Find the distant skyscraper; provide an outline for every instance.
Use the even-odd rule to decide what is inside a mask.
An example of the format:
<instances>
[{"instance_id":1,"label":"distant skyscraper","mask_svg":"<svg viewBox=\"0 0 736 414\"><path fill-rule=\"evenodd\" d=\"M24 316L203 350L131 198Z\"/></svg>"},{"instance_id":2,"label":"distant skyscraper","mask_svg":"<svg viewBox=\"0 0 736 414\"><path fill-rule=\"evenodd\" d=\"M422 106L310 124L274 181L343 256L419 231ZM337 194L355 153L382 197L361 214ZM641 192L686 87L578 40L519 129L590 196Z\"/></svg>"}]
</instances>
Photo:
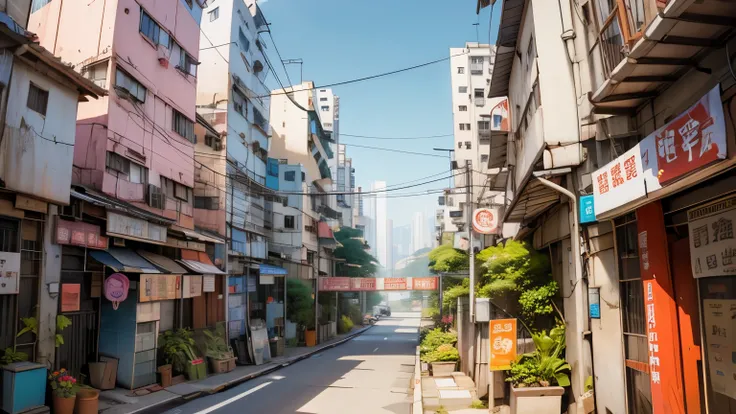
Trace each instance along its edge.
<instances>
[{"instance_id":1,"label":"distant skyscraper","mask_svg":"<svg viewBox=\"0 0 736 414\"><path fill-rule=\"evenodd\" d=\"M386 181L374 181L371 186L371 191L374 192L371 196L375 204L374 217L376 232L376 247L375 245L376 258L381 265L387 268L390 266L389 259L389 252L392 248L388 244L388 233L387 202L385 190L386 188Z\"/></svg>"},{"instance_id":2,"label":"distant skyscraper","mask_svg":"<svg viewBox=\"0 0 736 414\"><path fill-rule=\"evenodd\" d=\"M393 260L394 264L402 259L407 257L413 253L411 249L411 225L404 225L404 226L393 227Z\"/></svg>"},{"instance_id":3,"label":"distant skyscraper","mask_svg":"<svg viewBox=\"0 0 736 414\"><path fill-rule=\"evenodd\" d=\"M428 232L427 221L425 220L425 216L423 212L416 212L414 215L411 226L411 252L412 254L418 250L429 247L431 246L430 239L431 233Z\"/></svg>"},{"instance_id":4,"label":"distant skyscraper","mask_svg":"<svg viewBox=\"0 0 736 414\"><path fill-rule=\"evenodd\" d=\"M386 269L388 276L393 276L394 261L393 256L394 249L393 240L393 220L387 218L386 223L387 227L386 228L386 261L384 265Z\"/></svg>"}]
</instances>

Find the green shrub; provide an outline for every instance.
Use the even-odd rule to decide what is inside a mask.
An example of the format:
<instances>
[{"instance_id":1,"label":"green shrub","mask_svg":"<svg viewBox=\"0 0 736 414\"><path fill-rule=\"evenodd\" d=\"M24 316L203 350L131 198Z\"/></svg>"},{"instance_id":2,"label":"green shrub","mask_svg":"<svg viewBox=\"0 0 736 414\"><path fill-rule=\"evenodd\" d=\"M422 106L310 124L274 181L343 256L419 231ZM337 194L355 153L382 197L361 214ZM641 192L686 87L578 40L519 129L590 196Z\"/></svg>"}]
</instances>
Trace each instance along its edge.
<instances>
[{"instance_id":1,"label":"green shrub","mask_svg":"<svg viewBox=\"0 0 736 414\"><path fill-rule=\"evenodd\" d=\"M420 344L420 351L422 355L434 351L440 346L445 344L454 345L457 341L457 334L450 332L445 332L439 328L435 328L428 332Z\"/></svg>"},{"instance_id":2,"label":"green shrub","mask_svg":"<svg viewBox=\"0 0 736 414\"><path fill-rule=\"evenodd\" d=\"M481 409L488 408L484 402L485 401L483 401L479 399L476 399L472 401L470 408L475 409Z\"/></svg>"},{"instance_id":3,"label":"green shrub","mask_svg":"<svg viewBox=\"0 0 736 414\"><path fill-rule=\"evenodd\" d=\"M453 346L449 344L443 344L437 348L437 349L422 356L422 360L427 363L436 362L447 362L458 361L460 357L458 350Z\"/></svg>"},{"instance_id":4,"label":"green shrub","mask_svg":"<svg viewBox=\"0 0 736 414\"><path fill-rule=\"evenodd\" d=\"M351 304L348 311L348 316L351 321L352 321L352 325L358 325L362 324L364 316L361 312L359 305Z\"/></svg>"},{"instance_id":5,"label":"green shrub","mask_svg":"<svg viewBox=\"0 0 736 414\"><path fill-rule=\"evenodd\" d=\"M429 307L431 308L426 308L422 309L422 318L433 318L437 315L439 315L439 308L435 307Z\"/></svg>"},{"instance_id":6,"label":"green shrub","mask_svg":"<svg viewBox=\"0 0 736 414\"><path fill-rule=\"evenodd\" d=\"M511 366L509 377L505 380L512 383L517 387L522 386L532 387L539 386L545 387L547 386L558 385L563 387L570 386L569 372L571 368L562 355L565 347L565 328L558 327L551 330L548 336L545 331L531 336L537 349L533 352L521 355Z\"/></svg>"},{"instance_id":7,"label":"green shrub","mask_svg":"<svg viewBox=\"0 0 736 414\"><path fill-rule=\"evenodd\" d=\"M354 325L352 319L345 315L343 315L338 323L338 333L343 334L348 332L352 329Z\"/></svg>"}]
</instances>

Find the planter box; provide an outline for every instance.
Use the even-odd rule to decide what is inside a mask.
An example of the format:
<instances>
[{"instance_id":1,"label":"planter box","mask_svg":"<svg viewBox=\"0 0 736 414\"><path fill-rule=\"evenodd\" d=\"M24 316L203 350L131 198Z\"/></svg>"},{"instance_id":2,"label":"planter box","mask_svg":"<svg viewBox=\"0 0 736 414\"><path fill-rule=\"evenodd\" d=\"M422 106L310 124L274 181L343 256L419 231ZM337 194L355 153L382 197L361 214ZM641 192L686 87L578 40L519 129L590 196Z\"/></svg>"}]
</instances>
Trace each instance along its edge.
<instances>
[{"instance_id":1,"label":"planter box","mask_svg":"<svg viewBox=\"0 0 736 414\"><path fill-rule=\"evenodd\" d=\"M431 364L432 372L432 376L436 377L445 376L450 376L455 371L457 363L456 361L448 361L446 362L432 362Z\"/></svg>"},{"instance_id":2,"label":"planter box","mask_svg":"<svg viewBox=\"0 0 736 414\"><path fill-rule=\"evenodd\" d=\"M511 387L511 393L510 404L511 414L559 414L561 411L562 396L565 392L563 387L558 387L537 387L519 388Z\"/></svg>"},{"instance_id":3,"label":"planter box","mask_svg":"<svg viewBox=\"0 0 736 414\"><path fill-rule=\"evenodd\" d=\"M206 365L202 359L198 359L188 363L187 368L187 376L189 381L196 380L200 380L206 378Z\"/></svg>"},{"instance_id":4,"label":"planter box","mask_svg":"<svg viewBox=\"0 0 736 414\"><path fill-rule=\"evenodd\" d=\"M211 371L216 374L220 374L229 372L233 370L235 366L235 358L229 358L220 360L208 357L210 363Z\"/></svg>"}]
</instances>

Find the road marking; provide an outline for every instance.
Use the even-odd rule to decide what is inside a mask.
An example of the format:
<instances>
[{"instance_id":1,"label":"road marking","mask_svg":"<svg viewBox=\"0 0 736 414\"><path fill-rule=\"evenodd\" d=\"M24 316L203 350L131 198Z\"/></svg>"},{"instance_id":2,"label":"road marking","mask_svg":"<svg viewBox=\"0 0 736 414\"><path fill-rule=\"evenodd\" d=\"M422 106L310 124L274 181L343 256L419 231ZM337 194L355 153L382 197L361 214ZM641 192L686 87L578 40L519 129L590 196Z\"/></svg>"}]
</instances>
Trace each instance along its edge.
<instances>
[{"instance_id":1,"label":"road marking","mask_svg":"<svg viewBox=\"0 0 736 414\"><path fill-rule=\"evenodd\" d=\"M199 411L194 414L207 414L232 403L249 395L271 384L273 382L266 382L240 394L229 399L221 402L206 409Z\"/></svg>"},{"instance_id":2,"label":"road marking","mask_svg":"<svg viewBox=\"0 0 736 414\"><path fill-rule=\"evenodd\" d=\"M385 341L388 340L387 336L386 338L385 336L383 340Z\"/></svg>"},{"instance_id":3,"label":"road marking","mask_svg":"<svg viewBox=\"0 0 736 414\"><path fill-rule=\"evenodd\" d=\"M379 348L377 346L373 351L374 354Z\"/></svg>"}]
</instances>

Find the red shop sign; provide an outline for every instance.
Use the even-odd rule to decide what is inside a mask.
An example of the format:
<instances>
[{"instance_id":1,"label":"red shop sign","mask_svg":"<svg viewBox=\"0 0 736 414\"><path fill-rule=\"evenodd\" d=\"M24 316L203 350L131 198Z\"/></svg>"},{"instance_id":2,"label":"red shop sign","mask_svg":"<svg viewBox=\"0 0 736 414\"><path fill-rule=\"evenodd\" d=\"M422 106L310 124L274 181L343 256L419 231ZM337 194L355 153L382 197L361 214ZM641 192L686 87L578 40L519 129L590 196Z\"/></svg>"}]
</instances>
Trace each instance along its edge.
<instances>
[{"instance_id":1,"label":"red shop sign","mask_svg":"<svg viewBox=\"0 0 736 414\"><path fill-rule=\"evenodd\" d=\"M412 290L437 290L437 277L426 277L422 278L416 277L412 277Z\"/></svg>"},{"instance_id":2,"label":"red shop sign","mask_svg":"<svg viewBox=\"0 0 736 414\"><path fill-rule=\"evenodd\" d=\"M384 278L384 290L407 290L407 278Z\"/></svg>"},{"instance_id":3,"label":"red shop sign","mask_svg":"<svg viewBox=\"0 0 736 414\"><path fill-rule=\"evenodd\" d=\"M62 245L73 245L86 247L96 249L102 249L104 250L108 248L108 238L100 235L100 227L93 224L81 222L70 221L57 218L56 235L56 243Z\"/></svg>"}]
</instances>

